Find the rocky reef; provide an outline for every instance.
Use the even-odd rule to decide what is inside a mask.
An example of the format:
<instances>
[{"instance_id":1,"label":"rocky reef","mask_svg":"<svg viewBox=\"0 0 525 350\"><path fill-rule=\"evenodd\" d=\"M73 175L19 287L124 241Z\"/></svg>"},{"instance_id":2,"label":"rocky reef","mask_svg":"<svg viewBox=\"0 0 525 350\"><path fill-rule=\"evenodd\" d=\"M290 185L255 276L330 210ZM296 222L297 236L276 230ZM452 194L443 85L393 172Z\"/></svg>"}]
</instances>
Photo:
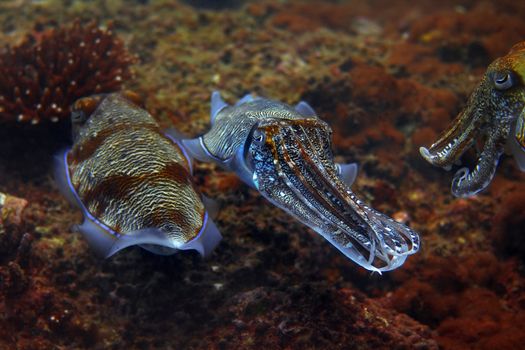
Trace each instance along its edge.
<instances>
[{"instance_id":1,"label":"rocky reef","mask_svg":"<svg viewBox=\"0 0 525 350\"><path fill-rule=\"evenodd\" d=\"M0 122L10 128L0 130L0 204L0 348L39 349L59 348L318 349L517 349L523 345L525 334L520 327L525 317L525 244L523 238L525 179L510 157L502 157L497 174L488 190L468 199L452 197L449 188L450 175L427 164L419 155L418 147L430 144L459 112L486 69L486 65L525 37L525 3L514 1L422 1L415 4L408 0L335 2L301 1L228 1L228 6L214 7L206 1L37 1L16 0L0 2L0 46L8 46L0 59L10 65L0 67L0 92L14 104L4 106ZM422 237L421 251L397 270L378 276L351 263L310 231L264 200L232 175L211 164L195 163L195 180L202 193L217 200L221 209L215 220L224 238L206 261L191 251L168 257L157 256L133 247L107 260L97 259L81 236L70 229L82 216L62 198L52 180L50 163L55 150L70 143L68 127L52 122L52 117L67 118L68 99L61 100L62 114L48 112L35 116L35 108L17 109L15 84L6 83L14 52L33 61L33 51L43 39L64 29L87 36L94 30L118 51L126 47L129 53L98 59L95 68L108 73L108 87L117 89L116 76L128 78L133 54L138 58L126 85L144 98L146 108L164 128L173 125L192 137L208 130L210 92L219 89L230 104L249 91L292 104L304 99L332 126L336 162L359 162L360 173L352 189L379 210L413 227ZM58 87L43 67L30 61L28 71L45 78L31 89L42 96ZM72 89L71 98L96 92L95 71L82 71L88 90ZM37 118L40 129L36 134L31 121ZM30 117L17 124L20 112ZM466 163L476 155L466 153ZM99 29L113 23L110 31ZM81 60L88 53L78 50Z\"/></svg>"}]
</instances>

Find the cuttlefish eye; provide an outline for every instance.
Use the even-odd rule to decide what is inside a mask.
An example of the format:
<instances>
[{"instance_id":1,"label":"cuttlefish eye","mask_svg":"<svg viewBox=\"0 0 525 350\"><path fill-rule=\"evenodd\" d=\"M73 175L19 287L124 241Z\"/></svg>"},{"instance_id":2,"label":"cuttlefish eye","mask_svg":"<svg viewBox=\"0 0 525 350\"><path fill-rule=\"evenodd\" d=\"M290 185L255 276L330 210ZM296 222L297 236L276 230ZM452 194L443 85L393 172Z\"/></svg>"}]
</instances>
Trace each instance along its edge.
<instances>
[{"instance_id":1,"label":"cuttlefish eye","mask_svg":"<svg viewBox=\"0 0 525 350\"><path fill-rule=\"evenodd\" d=\"M510 72L496 72L493 77L493 82L496 89L501 90L506 90L513 86L514 84L513 78Z\"/></svg>"},{"instance_id":2,"label":"cuttlefish eye","mask_svg":"<svg viewBox=\"0 0 525 350\"><path fill-rule=\"evenodd\" d=\"M101 101L101 96L94 96L82 98L76 101L71 108L72 111L71 116L71 120L73 124L83 124L88 118L95 110L98 106Z\"/></svg>"}]
</instances>

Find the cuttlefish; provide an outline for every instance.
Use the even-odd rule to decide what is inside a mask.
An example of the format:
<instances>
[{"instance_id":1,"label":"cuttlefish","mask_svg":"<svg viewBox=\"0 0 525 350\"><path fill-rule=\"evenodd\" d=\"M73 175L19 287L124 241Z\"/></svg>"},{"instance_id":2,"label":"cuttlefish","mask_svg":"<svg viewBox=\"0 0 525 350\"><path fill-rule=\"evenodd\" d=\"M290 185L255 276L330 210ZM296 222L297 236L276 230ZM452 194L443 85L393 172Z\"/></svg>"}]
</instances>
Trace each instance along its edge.
<instances>
[{"instance_id":1,"label":"cuttlefish","mask_svg":"<svg viewBox=\"0 0 525 350\"><path fill-rule=\"evenodd\" d=\"M103 257L108 257L129 246L138 245L156 254L169 255L179 250L196 250L202 255L208 255L221 240L221 236L209 213L214 211L212 202L198 192L193 182L191 160L173 132L164 132L149 113L140 107L140 99L134 93L124 92L82 98L73 104L71 118L74 142L71 148L60 153L56 159L55 174L59 188L69 201L82 211L84 219L82 224L76 226L97 254Z\"/></svg>"},{"instance_id":2,"label":"cuttlefish","mask_svg":"<svg viewBox=\"0 0 525 350\"><path fill-rule=\"evenodd\" d=\"M486 188L494 177L500 157L505 151L513 155L520 170L525 172L525 41L513 46L507 55L499 58L490 64L483 78L470 97L465 108L459 114L448 129L429 148L421 147L420 152L425 159L432 164L449 170L471 146L482 144L475 167L471 170L466 167L459 169L454 175L451 188L453 195L460 197L472 196Z\"/></svg>"},{"instance_id":3,"label":"cuttlefish","mask_svg":"<svg viewBox=\"0 0 525 350\"><path fill-rule=\"evenodd\" d=\"M403 264L407 256L419 250L419 235L409 228L368 206L351 191L350 187L356 176L357 168L355 164L335 164L331 146L331 129L306 102L300 102L295 106L263 98L255 98L248 94L232 106L225 103L218 92L213 92L211 100L211 129L201 137L181 141L191 156L202 161L215 163L228 170L235 172L242 181L256 190L269 201L318 233L354 262L369 270L379 272L395 269Z\"/></svg>"}]
</instances>

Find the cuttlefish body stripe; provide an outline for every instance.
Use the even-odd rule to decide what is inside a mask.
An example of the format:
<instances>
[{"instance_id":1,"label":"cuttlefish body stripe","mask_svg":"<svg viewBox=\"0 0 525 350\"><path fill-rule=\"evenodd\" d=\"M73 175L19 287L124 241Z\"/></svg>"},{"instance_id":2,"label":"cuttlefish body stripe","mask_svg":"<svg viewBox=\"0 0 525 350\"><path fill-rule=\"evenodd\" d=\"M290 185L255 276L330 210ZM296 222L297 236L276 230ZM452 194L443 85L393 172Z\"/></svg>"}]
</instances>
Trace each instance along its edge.
<instances>
[{"instance_id":1,"label":"cuttlefish body stripe","mask_svg":"<svg viewBox=\"0 0 525 350\"><path fill-rule=\"evenodd\" d=\"M90 115L84 115L82 110L74 110L72 119L75 143L65 156L65 169L68 186L64 186L58 181L62 191L84 211L85 222L80 226L80 230L99 254L105 256L110 255L128 246L137 244L151 251L161 254L171 254L180 249L197 249L202 255L208 252L220 241L220 236L213 222L207 219L206 209L191 177L191 165L186 153L173 138L164 134L150 115L120 94L97 96L98 106ZM108 235L113 236L115 241L100 238ZM59 169L57 179L61 178ZM207 239L211 242L200 242Z\"/></svg>"},{"instance_id":2,"label":"cuttlefish body stripe","mask_svg":"<svg viewBox=\"0 0 525 350\"><path fill-rule=\"evenodd\" d=\"M402 265L408 255L415 253L419 248L419 236L408 228L377 212L359 200L349 187L355 177L356 164L336 164L331 150L331 128L318 117L308 104L301 102L294 107L278 102L260 98L256 99L246 96L233 106L227 105L215 91L212 95L211 130L197 139L182 141L192 156L202 161L215 162L226 169L236 172L243 181L258 191L271 203L280 208L321 235L349 258L364 268L378 272L392 270Z\"/></svg>"},{"instance_id":3,"label":"cuttlefish body stripe","mask_svg":"<svg viewBox=\"0 0 525 350\"><path fill-rule=\"evenodd\" d=\"M204 214L204 207L193 187L189 175L189 169L181 155L181 151L160 133L147 129L140 129L136 124L134 129L117 130L106 138L89 158L77 163L72 170L72 182L84 204L91 213L116 231L132 232L142 227L157 227L160 223L171 224L182 234L176 238L184 241L198 233ZM86 143L80 142L76 146L84 148L89 147L91 140L87 138ZM180 194L180 201L174 202L171 198L173 193ZM158 153L153 155L151 149L157 149ZM150 156L149 162L142 161ZM187 212L181 215L181 210Z\"/></svg>"}]
</instances>

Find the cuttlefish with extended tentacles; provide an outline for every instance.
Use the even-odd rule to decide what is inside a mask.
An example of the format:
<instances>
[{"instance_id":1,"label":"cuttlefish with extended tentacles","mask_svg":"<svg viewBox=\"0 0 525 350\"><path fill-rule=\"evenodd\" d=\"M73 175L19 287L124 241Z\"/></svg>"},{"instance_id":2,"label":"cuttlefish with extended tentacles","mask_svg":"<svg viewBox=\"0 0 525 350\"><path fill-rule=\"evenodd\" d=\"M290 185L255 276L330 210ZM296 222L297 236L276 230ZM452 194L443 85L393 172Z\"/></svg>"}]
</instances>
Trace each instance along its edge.
<instances>
[{"instance_id":1,"label":"cuttlefish with extended tentacles","mask_svg":"<svg viewBox=\"0 0 525 350\"><path fill-rule=\"evenodd\" d=\"M226 104L218 92L213 92L211 103L211 129L204 135L195 139L181 141L193 158L203 161L214 162L226 169L233 171L247 184L258 191L268 200L317 232L348 257L366 269L379 272L395 269L403 264L407 256L419 250L419 237L414 231L369 207L349 189L356 175L357 169L355 164L335 164L331 148L331 128L321 120L307 103L301 102L294 107L279 102L247 95L233 106Z\"/></svg>"},{"instance_id":2,"label":"cuttlefish with extended tentacles","mask_svg":"<svg viewBox=\"0 0 525 350\"><path fill-rule=\"evenodd\" d=\"M511 51L505 56L497 59L489 66L485 75L470 97L466 107L453 122L451 127L442 134L437 141L428 148L420 147L420 153L427 161L434 165L449 169L458 161L462 154L479 140L484 142L481 151L478 155L477 163L472 171L465 167L457 171L452 182L452 193L458 197L466 197L471 196L485 189L490 183L495 173L500 157L505 150L513 155L521 171L525 170L525 41L512 47Z\"/></svg>"}]
</instances>

